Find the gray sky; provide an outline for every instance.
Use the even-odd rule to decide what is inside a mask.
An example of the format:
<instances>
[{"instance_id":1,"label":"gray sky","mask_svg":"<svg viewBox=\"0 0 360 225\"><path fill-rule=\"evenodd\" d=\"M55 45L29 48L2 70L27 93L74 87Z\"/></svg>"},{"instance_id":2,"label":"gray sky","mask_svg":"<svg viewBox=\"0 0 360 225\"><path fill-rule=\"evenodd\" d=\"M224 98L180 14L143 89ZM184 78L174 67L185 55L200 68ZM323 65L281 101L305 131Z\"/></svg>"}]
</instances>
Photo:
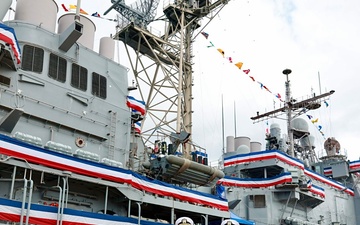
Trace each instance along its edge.
<instances>
[{"instance_id":1,"label":"gray sky","mask_svg":"<svg viewBox=\"0 0 360 225\"><path fill-rule=\"evenodd\" d=\"M357 100L360 96L357 87L359 68L360 43L356 41L360 36L360 27L356 21L360 21L360 1L352 1L322 0L317 1L231 1L205 31L209 34L209 38L216 47L224 50L226 56L231 56L234 62L243 61L243 69L251 69L248 75L240 71L225 59L214 49L206 49L205 45L208 41L203 39L195 43L197 54L196 64L200 75L195 76L195 83L201 87L195 94L195 107L200 106L195 112L204 115L210 114L210 120L203 118L198 129L209 136L204 142L209 147L221 146L216 136L221 136L219 129L221 125L221 95L223 93L225 117L225 136L235 135L234 116L234 103L236 107L236 136L248 136L253 141L260 141L265 148L264 134L267 127L266 121L255 124L248 118L256 115L257 110L261 113L272 110L279 107L279 101L273 94L261 89L259 84L248 78L249 74L265 85L274 93L279 93L285 100L285 77L281 72L286 68L290 68L292 72L289 77L292 90L292 96L301 100L314 93L318 94L326 92L335 89L335 93L330 98L328 108L323 103L321 109L306 113L320 120L314 125L305 115L301 116L309 122L309 130L316 139L316 149L322 157L324 137L334 137L340 142L343 154L347 154L350 160L358 160L357 139L360 134L359 130L360 120L359 115L360 105ZM282 132L286 131L285 121L272 119L267 122L282 124ZM318 130L318 125L322 126L323 137ZM216 102L219 107L215 108L212 102ZM217 118L213 115L212 111L216 112Z\"/></svg>"},{"instance_id":2,"label":"gray sky","mask_svg":"<svg viewBox=\"0 0 360 225\"><path fill-rule=\"evenodd\" d=\"M316 139L316 151L322 156L324 138L334 137L340 142L342 154L347 154L350 160L359 160L360 155L357 146L357 140L360 136L360 109L358 88L360 65L360 45L359 41L360 35L360 0L325 0L311 1L307 0L271 1L267 0L247 1L231 0L204 30L209 34L208 40L199 34L194 44L194 70L193 139L195 143L206 148L211 160L219 160L223 148L221 99L223 96L225 136L236 136L246 136L261 143L265 149L265 132L272 122L279 123L284 134L286 130L285 121L272 119L254 124L250 117L255 116L257 111L261 113L280 107L280 102L274 95L278 92L285 100L285 77L281 72L288 67L293 71L289 77L294 98L302 100L313 95L335 90L334 94L327 100L329 107L322 103L322 108L307 113L320 120L313 125L304 114L302 117L309 122L309 130ZM81 8L90 14L96 12L102 15L111 5L111 0L82 0ZM97 27L95 41L114 32L116 24L105 19L92 18ZM61 5L77 4L76 0L55 1L59 4L59 14L65 13ZM251 69L247 76L233 64L240 61L244 63L242 69ZM259 84L250 80L249 75L266 86L273 94L261 89ZM226 53L224 58L216 49L221 48ZM116 18L113 10L106 18ZM210 41L214 44L215 48L207 48ZM318 130L318 125L322 126L323 137ZM159 13L164 5L160 0ZM231 57L234 63L230 63L226 57ZM236 110L236 129L234 124Z\"/></svg>"}]
</instances>

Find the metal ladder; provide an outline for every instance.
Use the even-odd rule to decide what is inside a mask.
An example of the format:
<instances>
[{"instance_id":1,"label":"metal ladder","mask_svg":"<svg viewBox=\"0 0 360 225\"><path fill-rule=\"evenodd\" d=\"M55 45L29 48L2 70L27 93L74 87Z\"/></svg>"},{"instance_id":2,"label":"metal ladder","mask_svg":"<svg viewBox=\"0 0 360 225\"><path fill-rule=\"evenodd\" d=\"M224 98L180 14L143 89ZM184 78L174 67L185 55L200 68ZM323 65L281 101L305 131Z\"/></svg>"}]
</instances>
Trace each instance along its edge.
<instances>
[{"instance_id":1,"label":"metal ladder","mask_svg":"<svg viewBox=\"0 0 360 225\"><path fill-rule=\"evenodd\" d=\"M117 119L117 113L113 111L109 111L110 115L110 128L109 139L109 143L108 158L113 160L114 158L115 142L115 138Z\"/></svg>"}]
</instances>

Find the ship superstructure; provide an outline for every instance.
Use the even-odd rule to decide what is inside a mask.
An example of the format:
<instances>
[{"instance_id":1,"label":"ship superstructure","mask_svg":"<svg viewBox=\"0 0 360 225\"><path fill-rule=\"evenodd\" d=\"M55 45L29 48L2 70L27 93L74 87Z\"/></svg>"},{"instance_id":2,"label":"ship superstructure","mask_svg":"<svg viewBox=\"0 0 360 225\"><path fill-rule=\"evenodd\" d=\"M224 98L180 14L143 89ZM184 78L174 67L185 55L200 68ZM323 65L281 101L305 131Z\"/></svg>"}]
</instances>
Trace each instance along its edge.
<instances>
[{"instance_id":1,"label":"ship superstructure","mask_svg":"<svg viewBox=\"0 0 360 225\"><path fill-rule=\"evenodd\" d=\"M264 118L280 118L281 115L285 115L288 126L286 132L282 133L279 124L275 123L271 124L269 133L265 134L266 148L262 147L260 143L251 141L249 137L227 137L227 151L224 155L224 169L225 177L219 181L226 189L230 209L245 218L254 221L259 224L360 224L360 219L357 213L360 205L359 193L359 161L348 162L345 156L340 154L340 143L334 138L328 138L324 143L324 148L328 155L320 158L315 154L314 138L309 131L309 126L306 120L299 116L311 110L317 109L326 98L334 93L333 91L298 102L291 95L288 76L292 71L287 69L282 72L287 76L285 84L287 96L283 107L267 113L259 114L251 119L258 121Z\"/></svg>"},{"instance_id":2,"label":"ship superstructure","mask_svg":"<svg viewBox=\"0 0 360 225\"><path fill-rule=\"evenodd\" d=\"M58 18L59 5L54 0L34 1L18 0L16 4L16 13L14 19L1 24L0 53L0 86L1 90L0 153L0 224L173 224L180 218L191 218L194 224L219 224L225 219L230 218L227 201L219 197L214 190L215 183L224 176L222 172L209 166L197 156L196 161L176 155L177 147L174 152L162 151L156 152L146 144L133 123L145 118L129 108L129 95L128 69L114 61L114 39L110 37L101 38L98 52L93 50L96 28L90 17L75 13L67 13ZM13 1L1 1L2 19ZM174 146L184 134L180 132L174 140ZM167 143L162 142L157 146L169 148ZM151 163L151 159L160 162L160 164ZM46 13L39 13L39 7Z\"/></svg>"},{"instance_id":3,"label":"ship superstructure","mask_svg":"<svg viewBox=\"0 0 360 225\"><path fill-rule=\"evenodd\" d=\"M207 150L194 144L192 131L193 41L202 30L201 20L205 18L211 21L229 0L206 1L164 1L163 9L164 15L157 20L166 21L165 32L156 35L149 25L159 4L158 0L139 0L129 7L123 0L109 2L109 10L117 10L119 14L116 35L101 37L98 51L94 50L94 35L96 28L90 17L79 14L79 6L76 13L68 12L58 18L59 3L53 0L17 0L14 19L0 23L0 224L177 224L217 225L258 224L360 224L359 179L360 161L349 162L340 152L340 143L334 138L327 139L323 145L328 155L320 158L314 152L314 138L309 132L307 123L299 115L319 107L322 100L332 95L333 91L298 102L291 97L288 75L291 71L285 70L287 95L284 107L265 114L259 114L251 119L257 121L286 114L287 128L284 136L279 124L272 124L265 138L267 142L265 147L245 136L227 138L227 146L221 164L217 167L209 166ZM130 62L130 69L114 61L115 40L123 43ZM13 1L5 0L0 3L0 17L4 17ZM135 79L133 85L129 85L128 71L132 72ZM136 91L138 99L131 96Z\"/></svg>"}]
</instances>

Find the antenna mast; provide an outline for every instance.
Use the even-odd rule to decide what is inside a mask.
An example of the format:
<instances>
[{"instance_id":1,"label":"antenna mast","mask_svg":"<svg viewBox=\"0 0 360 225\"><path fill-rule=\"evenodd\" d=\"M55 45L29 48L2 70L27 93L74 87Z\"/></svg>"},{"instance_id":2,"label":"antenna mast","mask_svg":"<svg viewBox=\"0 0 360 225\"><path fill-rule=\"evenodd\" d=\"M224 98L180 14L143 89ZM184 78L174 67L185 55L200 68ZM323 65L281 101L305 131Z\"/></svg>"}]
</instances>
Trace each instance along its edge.
<instances>
[{"instance_id":1,"label":"antenna mast","mask_svg":"<svg viewBox=\"0 0 360 225\"><path fill-rule=\"evenodd\" d=\"M225 154L225 142L224 127L224 116L223 101L223 94L221 99L222 101L222 142L223 146L222 151L223 149L222 153Z\"/></svg>"},{"instance_id":2,"label":"antenna mast","mask_svg":"<svg viewBox=\"0 0 360 225\"><path fill-rule=\"evenodd\" d=\"M250 118L256 122L265 120L269 118L278 118L285 113L286 114L288 141L289 146L288 150L288 154L293 157L295 156L294 141L294 130L291 126L291 121L295 118L305 113L310 110L319 109L317 108L321 107L320 101L328 96L332 95L335 91L331 91L327 93L322 94L318 96L314 96L311 98L298 102L291 97L290 82L288 75L292 72L290 69L284 69L283 73L286 77L285 87L286 97L284 107L262 114L258 114L257 116Z\"/></svg>"},{"instance_id":3,"label":"antenna mast","mask_svg":"<svg viewBox=\"0 0 360 225\"><path fill-rule=\"evenodd\" d=\"M285 105L287 117L286 116L287 124L287 128L289 143L289 155L293 157L294 157L294 147L293 132L291 128L292 113L292 109L290 83L288 76L292 71L290 69L287 69L283 70L283 73L286 77L285 88L286 96Z\"/></svg>"},{"instance_id":4,"label":"antenna mast","mask_svg":"<svg viewBox=\"0 0 360 225\"><path fill-rule=\"evenodd\" d=\"M119 24L119 30L113 38L123 42L138 88L141 98L146 104L147 113L143 121L142 135L145 145L153 144L158 137L162 138L173 137L177 144L173 145L175 150L181 145L184 158L190 158L192 127L192 117L193 111L192 106L193 92L192 94L193 78L192 59L194 55L192 45L196 36L202 31L200 21L204 19L208 20L207 25L230 0L217 0L213 1L205 0L168 1L168 5L163 8L164 15L155 21L165 21L166 25L164 32L160 33L146 25L153 21L152 16L153 6L158 5L158 1L144 0L138 0L140 8L132 8L125 5L124 0L111 0L114 4L109 10L113 8L123 14L127 19L127 24ZM138 15L148 15L144 20ZM130 52L128 47L132 48L136 53Z\"/></svg>"}]
</instances>

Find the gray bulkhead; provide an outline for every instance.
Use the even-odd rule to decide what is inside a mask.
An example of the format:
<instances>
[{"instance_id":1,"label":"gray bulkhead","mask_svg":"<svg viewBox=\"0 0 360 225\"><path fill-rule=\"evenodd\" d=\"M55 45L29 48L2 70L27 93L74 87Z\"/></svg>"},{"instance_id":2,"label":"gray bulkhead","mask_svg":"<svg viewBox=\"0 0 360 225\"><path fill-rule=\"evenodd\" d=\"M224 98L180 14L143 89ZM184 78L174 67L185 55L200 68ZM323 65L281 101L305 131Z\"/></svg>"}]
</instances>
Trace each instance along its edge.
<instances>
[{"instance_id":1,"label":"gray bulkhead","mask_svg":"<svg viewBox=\"0 0 360 225\"><path fill-rule=\"evenodd\" d=\"M7 22L15 29L21 49L26 45L34 46L44 50L43 65L41 73L19 69L10 73L3 73L3 75L10 75L11 83L9 87L2 87L1 101L7 109L3 109L3 115L13 108L22 108L25 112L13 130L12 135L16 132L20 132L41 138L42 144L45 145L47 141L57 142L71 147L73 155L78 148L100 155L99 158L110 158L121 162L124 166L128 159L128 151L130 144L130 112L126 104L127 89L128 85L127 70L124 66L118 64L79 44L75 44L66 52L59 50L59 35L46 30L34 25L17 21ZM65 82L60 82L48 77L50 53L65 58L67 62ZM87 84L85 92L70 86L72 63L74 63L87 69ZM107 90L105 100L92 94L92 72L105 76ZM76 141L79 137L84 141L83 145L77 146ZM112 153L108 150L112 148Z\"/></svg>"},{"instance_id":2,"label":"gray bulkhead","mask_svg":"<svg viewBox=\"0 0 360 225\"><path fill-rule=\"evenodd\" d=\"M322 198L300 188L295 184L278 185L269 187L255 188L228 187L226 191L226 196L229 201L229 206L232 211L241 217L255 221L258 224L279 224L288 221L288 224L297 224L296 221L300 224L358 224L357 212L359 199L359 192L358 187L352 184L357 183L353 177L346 178L350 188L355 188L354 191L355 196L351 196L343 191L340 191L331 186L313 179L312 184L324 189L325 197ZM257 169L257 177L261 177L261 168L269 175L271 170L281 172L280 167L284 171L290 171L293 177L293 181L298 178L297 171L302 171L275 160L266 160L262 161L255 161L247 165L230 166L225 169L225 174L242 178L250 178L249 175L255 176L255 173L248 172L247 168ZM291 219L293 223L290 223Z\"/></svg>"}]
</instances>

